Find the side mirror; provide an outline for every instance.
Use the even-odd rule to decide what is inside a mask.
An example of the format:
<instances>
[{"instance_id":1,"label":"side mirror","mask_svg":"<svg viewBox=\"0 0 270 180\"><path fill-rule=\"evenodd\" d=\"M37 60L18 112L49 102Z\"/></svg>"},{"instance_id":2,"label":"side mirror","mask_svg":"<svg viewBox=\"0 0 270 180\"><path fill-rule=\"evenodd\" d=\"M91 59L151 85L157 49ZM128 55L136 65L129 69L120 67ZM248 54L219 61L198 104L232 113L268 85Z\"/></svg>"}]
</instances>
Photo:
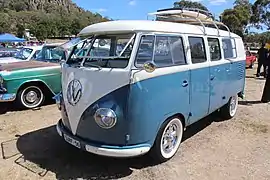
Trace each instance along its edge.
<instances>
[{"instance_id":1,"label":"side mirror","mask_svg":"<svg viewBox=\"0 0 270 180\"><path fill-rule=\"evenodd\" d=\"M152 62L146 62L143 64L143 68L146 72L151 73L156 69L156 65Z\"/></svg>"}]
</instances>

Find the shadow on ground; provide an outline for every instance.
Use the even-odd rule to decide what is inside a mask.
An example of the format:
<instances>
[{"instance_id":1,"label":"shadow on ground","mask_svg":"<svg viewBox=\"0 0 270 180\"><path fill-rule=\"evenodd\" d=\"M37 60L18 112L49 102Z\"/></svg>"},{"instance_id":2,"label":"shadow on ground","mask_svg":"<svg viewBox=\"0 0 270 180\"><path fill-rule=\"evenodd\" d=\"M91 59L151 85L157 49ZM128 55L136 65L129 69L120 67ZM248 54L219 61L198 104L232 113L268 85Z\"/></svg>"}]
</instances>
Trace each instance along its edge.
<instances>
[{"instance_id":1,"label":"shadow on ground","mask_svg":"<svg viewBox=\"0 0 270 180\"><path fill-rule=\"evenodd\" d=\"M264 103L258 100L250 101L246 100L248 101L239 101L240 106L241 105L245 105L250 106L257 104L262 104Z\"/></svg>"},{"instance_id":2,"label":"shadow on ground","mask_svg":"<svg viewBox=\"0 0 270 180\"><path fill-rule=\"evenodd\" d=\"M6 103L0 103L0 115L5 114L9 112L19 111L23 111L27 109L25 109L20 107L14 102L8 102ZM43 108L41 107L45 107L44 106L54 104L56 102L53 100L46 100L43 105L43 106L36 108L37 109L33 109L33 111L38 110Z\"/></svg>"},{"instance_id":3,"label":"shadow on ground","mask_svg":"<svg viewBox=\"0 0 270 180\"><path fill-rule=\"evenodd\" d=\"M75 179L79 178L88 179L115 179L131 175L133 171L132 169L140 169L152 166L157 165L150 156L147 155L135 158L125 159L118 159L103 157L80 151L74 147L64 142L57 134L55 126L45 128L30 132L19 137L16 143L17 148L21 156L15 160L15 163L41 176L45 176L48 171L55 172L57 179ZM205 118L186 129L183 142L201 131L215 121L222 121L216 117L215 113L206 118Z\"/></svg>"}]
</instances>

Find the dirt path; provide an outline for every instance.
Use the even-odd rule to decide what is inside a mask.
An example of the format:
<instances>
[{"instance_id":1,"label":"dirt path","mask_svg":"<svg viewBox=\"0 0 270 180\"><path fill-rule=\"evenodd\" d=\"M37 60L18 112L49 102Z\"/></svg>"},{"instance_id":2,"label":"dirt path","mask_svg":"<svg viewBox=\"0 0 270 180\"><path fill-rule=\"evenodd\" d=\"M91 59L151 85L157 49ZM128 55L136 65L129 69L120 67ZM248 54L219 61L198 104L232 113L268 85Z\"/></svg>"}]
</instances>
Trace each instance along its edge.
<instances>
[{"instance_id":1,"label":"dirt path","mask_svg":"<svg viewBox=\"0 0 270 180\"><path fill-rule=\"evenodd\" d=\"M172 180L187 179L214 180L221 179L258 179L263 180L270 179L270 105L259 103L264 82L264 80L254 79L254 70L248 70L246 82L246 100L241 100L237 115L234 119L227 121L218 121L216 117L211 116L202 120L188 128L185 134L185 140L182 144L178 153L173 159L163 164L157 165L149 164L150 160L146 157L124 160L120 160L95 156L85 152L81 152L67 144L60 139L55 130L55 124L61 116L55 105L48 105L39 110L18 111L7 108L8 111L0 115L0 139L3 158L0 159L0 179L27 179L31 180L38 179L114 179L118 178L129 179L156 179ZM6 104L0 107L2 111L6 106Z\"/></svg>"}]
</instances>

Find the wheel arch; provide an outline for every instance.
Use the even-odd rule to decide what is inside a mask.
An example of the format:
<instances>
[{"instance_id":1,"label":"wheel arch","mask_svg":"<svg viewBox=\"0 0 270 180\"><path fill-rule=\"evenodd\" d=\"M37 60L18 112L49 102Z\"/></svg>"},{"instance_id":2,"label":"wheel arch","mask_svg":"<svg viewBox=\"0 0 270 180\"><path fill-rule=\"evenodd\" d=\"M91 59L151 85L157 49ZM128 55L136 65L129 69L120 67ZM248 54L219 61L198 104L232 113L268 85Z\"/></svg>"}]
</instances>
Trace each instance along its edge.
<instances>
[{"instance_id":1,"label":"wheel arch","mask_svg":"<svg viewBox=\"0 0 270 180\"><path fill-rule=\"evenodd\" d=\"M169 120L173 118L177 118L180 119L180 120L182 123L184 129L188 123L187 124L185 116L181 113L174 113L176 114L171 114L165 117L163 121L159 123L161 124L158 125L157 132L156 130L154 141L156 140L158 133L163 125L169 121Z\"/></svg>"},{"instance_id":2,"label":"wheel arch","mask_svg":"<svg viewBox=\"0 0 270 180\"><path fill-rule=\"evenodd\" d=\"M48 92L50 94L51 92L51 95L55 95L55 94L52 90L44 81L37 79L35 80L31 80L23 82L19 87L17 91L17 93L22 89L26 87L31 85L35 85L43 89L44 91L45 89L44 93L47 93L44 95L47 95Z\"/></svg>"}]
</instances>

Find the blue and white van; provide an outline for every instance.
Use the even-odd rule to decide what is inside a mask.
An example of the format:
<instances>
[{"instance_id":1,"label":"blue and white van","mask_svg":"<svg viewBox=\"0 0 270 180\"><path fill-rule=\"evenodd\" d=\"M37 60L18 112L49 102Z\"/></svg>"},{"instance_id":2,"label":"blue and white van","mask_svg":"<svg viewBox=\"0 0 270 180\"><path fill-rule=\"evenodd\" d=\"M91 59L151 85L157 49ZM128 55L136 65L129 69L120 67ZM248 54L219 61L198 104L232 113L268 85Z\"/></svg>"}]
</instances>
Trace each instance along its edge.
<instances>
[{"instance_id":1,"label":"blue and white van","mask_svg":"<svg viewBox=\"0 0 270 180\"><path fill-rule=\"evenodd\" d=\"M91 25L83 29L79 34L76 42L68 60L62 64L62 93L55 97L63 118L57 123L57 131L64 140L80 149L99 155L115 157L132 157L142 155L149 152L161 161L165 161L174 156L180 145L185 128L213 112L218 110L221 116L225 118L231 118L235 116L238 105L238 97L243 97L245 82L245 51L242 39L237 35L228 31L181 23L144 20L140 21L130 20L121 20L98 23ZM105 47L109 50L99 56L94 56L92 52L97 52ZM80 54L80 49L87 52Z\"/></svg>"}]
</instances>

